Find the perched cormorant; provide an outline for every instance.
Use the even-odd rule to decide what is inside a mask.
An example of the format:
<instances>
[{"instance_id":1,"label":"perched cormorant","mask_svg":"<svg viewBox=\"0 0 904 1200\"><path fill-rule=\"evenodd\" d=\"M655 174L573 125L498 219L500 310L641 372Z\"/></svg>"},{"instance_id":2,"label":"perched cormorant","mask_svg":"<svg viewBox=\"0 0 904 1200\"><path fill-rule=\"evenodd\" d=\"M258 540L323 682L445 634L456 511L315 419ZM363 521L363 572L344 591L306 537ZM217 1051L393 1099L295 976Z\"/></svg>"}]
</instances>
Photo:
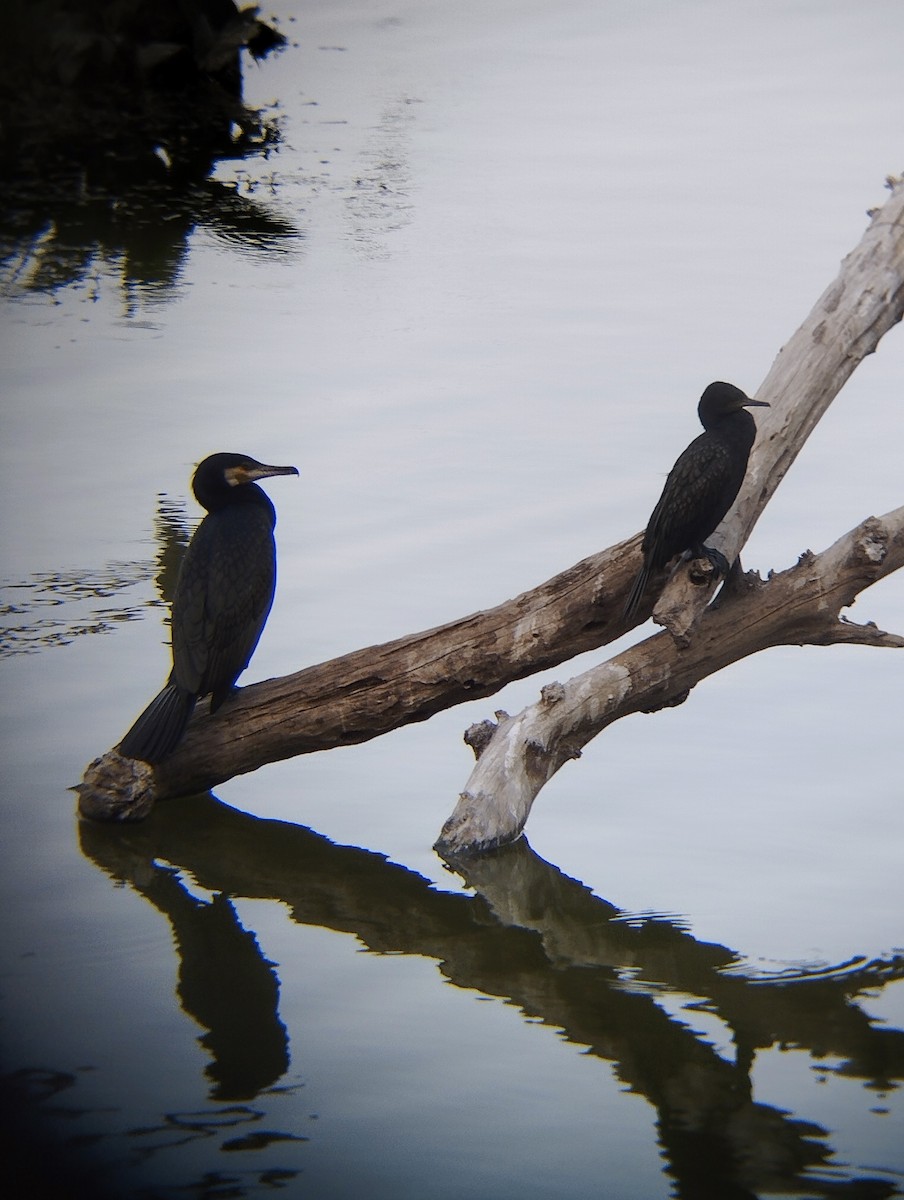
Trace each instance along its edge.
<instances>
[{"instance_id":1,"label":"perched cormorant","mask_svg":"<svg viewBox=\"0 0 904 1200\"><path fill-rule=\"evenodd\" d=\"M688 551L695 557L715 557L703 544L722 521L738 494L746 472L748 459L756 434L756 426L752 415L745 410L752 406L769 406L767 402L749 398L738 388L725 382L714 382L705 389L698 406L698 416L705 430L681 454L668 476L661 496L649 520L642 544L643 564L637 575L624 608L624 619L632 617L644 593L650 573L664 567L673 558Z\"/></svg>"},{"instance_id":2,"label":"perched cormorant","mask_svg":"<svg viewBox=\"0 0 904 1200\"><path fill-rule=\"evenodd\" d=\"M230 694L238 676L245 669L258 642L273 601L276 573L274 530L276 515L270 499L253 481L271 476L299 474L295 466L269 466L241 454L216 453L199 464L191 482L195 498L208 512L193 535L181 565L172 606L172 639L173 669L165 686L140 716L119 745L119 754L157 764L170 754L179 744L198 698L211 694L210 712L215 712Z\"/></svg>"}]
</instances>

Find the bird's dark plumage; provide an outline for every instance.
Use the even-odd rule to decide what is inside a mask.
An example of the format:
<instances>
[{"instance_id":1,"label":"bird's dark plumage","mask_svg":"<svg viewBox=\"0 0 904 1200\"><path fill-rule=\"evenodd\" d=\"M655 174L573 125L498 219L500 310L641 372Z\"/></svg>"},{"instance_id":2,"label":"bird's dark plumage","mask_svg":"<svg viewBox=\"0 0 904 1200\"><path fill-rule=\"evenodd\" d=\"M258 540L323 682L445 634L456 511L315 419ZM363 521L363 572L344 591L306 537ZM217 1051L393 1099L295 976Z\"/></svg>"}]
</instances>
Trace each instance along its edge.
<instances>
[{"instance_id":1,"label":"bird's dark plumage","mask_svg":"<svg viewBox=\"0 0 904 1200\"><path fill-rule=\"evenodd\" d=\"M172 606L172 671L167 683L121 741L120 754L155 764L170 755L181 739L198 698L211 694L211 712L215 712L229 695L239 675L246 668L259 639L272 604L276 574L275 544L273 534L276 518L272 502L253 480L279 475L298 474L293 466L268 466L244 455L221 453L210 456L197 467L192 483L195 496L207 513L190 541L180 570Z\"/></svg>"},{"instance_id":2,"label":"bird's dark plumage","mask_svg":"<svg viewBox=\"0 0 904 1200\"><path fill-rule=\"evenodd\" d=\"M768 406L767 402L751 399L731 384L716 381L705 389L698 406L698 415L705 430L681 454L668 476L661 496L649 520L642 544L643 564L636 577L624 609L624 619L633 617L643 595L651 572L665 567L672 558L689 550L699 557L706 554L704 543L722 521L738 494L746 472L748 459L756 434L756 425L747 408L751 406Z\"/></svg>"}]
</instances>

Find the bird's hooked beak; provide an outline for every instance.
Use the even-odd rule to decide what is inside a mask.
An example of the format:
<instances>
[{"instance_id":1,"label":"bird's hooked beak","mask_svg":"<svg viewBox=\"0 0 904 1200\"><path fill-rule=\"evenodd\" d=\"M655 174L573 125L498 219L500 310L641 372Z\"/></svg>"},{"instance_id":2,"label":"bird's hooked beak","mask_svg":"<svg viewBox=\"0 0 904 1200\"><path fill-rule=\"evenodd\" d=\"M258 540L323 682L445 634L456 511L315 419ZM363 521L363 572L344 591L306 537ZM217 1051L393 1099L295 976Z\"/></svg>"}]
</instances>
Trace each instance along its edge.
<instances>
[{"instance_id":1,"label":"bird's hooked beak","mask_svg":"<svg viewBox=\"0 0 904 1200\"><path fill-rule=\"evenodd\" d=\"M741 406L744 407L751 407L756 406L771 407L771 403L754 398L746 397Z\"/></svg>"},{"instance_id":2,"label":"bird's hooked beak","mask_svg":"<svg viewBox=\"0 0 904 1200\"><path fill-rule=\"evenodd\" d=\"M289 466L267 465L248 458L238 466L227 468L224 474L227 483L231 486L238 486L273 476L300 474L296 466Z\"/></svg>"}]
</instances>

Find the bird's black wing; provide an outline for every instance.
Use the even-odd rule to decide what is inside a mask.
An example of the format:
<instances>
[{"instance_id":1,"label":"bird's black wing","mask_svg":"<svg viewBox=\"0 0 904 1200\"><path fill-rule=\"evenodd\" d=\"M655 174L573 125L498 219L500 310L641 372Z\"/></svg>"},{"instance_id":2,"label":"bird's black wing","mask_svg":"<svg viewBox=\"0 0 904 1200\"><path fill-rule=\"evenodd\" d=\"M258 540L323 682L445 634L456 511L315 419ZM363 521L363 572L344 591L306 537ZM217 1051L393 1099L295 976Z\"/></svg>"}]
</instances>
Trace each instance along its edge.
<instances>
[{"instance_id":1,"label":"bird's black wing","mask_svg":"<svg viewBox=\"0 0 904 1200\"><path fill-rule=\"evenodd\" d=\"M256 646L272 604L275 585L275 553L271 521L266 510L251 504L233 507L209 514L198 528L185 555L173 605L173 678L179 685L198 696L213 692L215 705L229 691L239 674L245 669Z\"/></svg>"},{"instance_id":2,"label":"bird's black wing","mask_svg":"<svg viewBox=\"0 0 904 1200\"><path fill-rule=\"evenodd\" d=\"M703 432L679 457L668 476L661 496L650 518L643 543L645 559L654 568L662 567L673 557L703 542L722 520L735 497L741 482L733 456L722 440Z\"/></svg>"}]
</instances>

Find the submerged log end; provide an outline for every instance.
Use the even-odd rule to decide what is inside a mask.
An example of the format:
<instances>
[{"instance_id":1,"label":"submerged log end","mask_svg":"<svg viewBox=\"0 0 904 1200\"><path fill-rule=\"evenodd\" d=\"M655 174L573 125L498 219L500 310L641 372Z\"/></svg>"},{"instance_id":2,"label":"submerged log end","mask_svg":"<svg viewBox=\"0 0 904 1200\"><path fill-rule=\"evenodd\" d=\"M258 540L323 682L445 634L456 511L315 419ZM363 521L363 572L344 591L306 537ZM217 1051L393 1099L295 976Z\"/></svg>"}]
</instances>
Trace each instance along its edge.
<instances>
[{"instance_id":1,"label":"submerged log end","mask_svg":"<svg viewBox=\"0 0 904 1200\"><path fill-rule=\"evenodd\" d=\"M434 850L442 857L448 861L459 856L487 852L516 841L523 831L524 819L520 820L513 814L500 814L494 799L483 794L474 795L464 791L460 796L454 812L444 823L439 838L434 845ZM505 815L509 816L511 820L504 820Z\"/></svg>"},{"instance_id":2,"label":"submerged log end","mask_svg":"<svg viewBox=\"0 0 904 1200\"><path fill-rule=\"evenodd\" d=\"M128 822L142 820L148 816L154 805L156 797L155 777L153 768L142 761L122 756L113 749L90 763L84 773L82 781L72 789L78 796L78 811L81 816L92 820L114 822Z\"/></svg>"}]
</instances>

